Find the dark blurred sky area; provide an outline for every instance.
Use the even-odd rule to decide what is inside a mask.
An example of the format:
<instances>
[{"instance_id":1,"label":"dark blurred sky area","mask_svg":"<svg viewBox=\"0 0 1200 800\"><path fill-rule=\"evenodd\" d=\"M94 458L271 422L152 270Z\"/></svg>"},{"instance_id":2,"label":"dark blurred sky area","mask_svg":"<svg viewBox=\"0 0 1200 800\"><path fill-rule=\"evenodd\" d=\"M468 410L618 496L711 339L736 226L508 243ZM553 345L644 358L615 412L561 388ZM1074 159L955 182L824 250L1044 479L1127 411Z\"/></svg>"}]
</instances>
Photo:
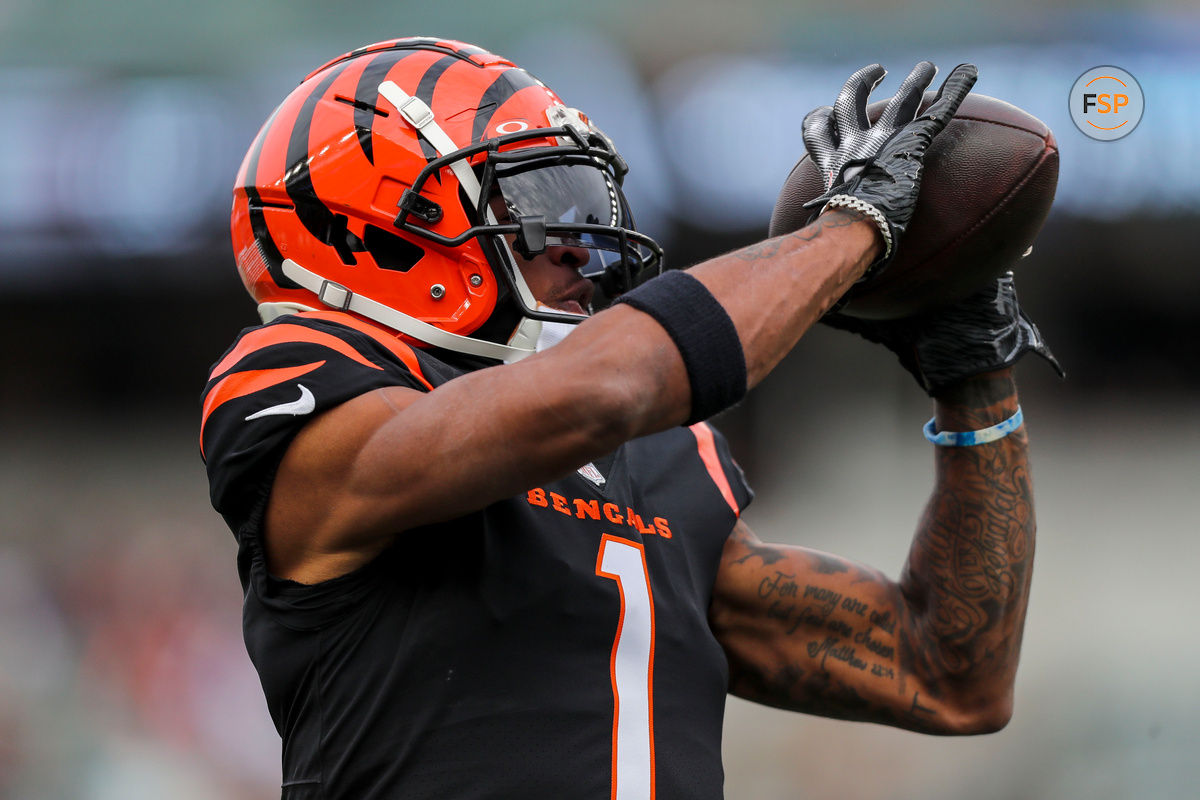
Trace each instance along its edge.
<instances>
[{"instance_id":1,"label":"dark blurred sky area","mask_svg":"<svg viewBox=\"0 0 1200 800\"><path fill-rule=\"evenodd\" d=\"M347 49L390 35L433 32L479 42L529 68L607 129L632 165L628 188L641 227L665 244L671 264L684 265L761 237L782 179L803 150L797 129L806 110L830 100L847 73L871 59L883 62L893 73L879 90L881 96L921 57L946 66L971 59L981 67L977 91L1014 102L1047 122L1057 133L1062 160L1058 201L1032 257L1019 267L1022 296L1071 372L1068 396L1188 392L1198 381L1191 323L1200 293L1200 275L1193 266L1200 193L1200 107L1186 101L1200 82L1200 15L1171 5L1135 13L1080 4L1006 6L1005 13L955 12L944 4L918 4L902 13L878 3L814 4L805 11L765 1L732 11L714 3L641 6L627 1L554 15L532 2L510 4L506 13L468 14L452 23L426 5L359 3L352 13L318 11L310 4L213 2L164 11L152 3L60 3L53 18L34 2L7 2L0 12L0 327L1 419L87 399L90 410L190 414L206 367L254 312L233 271L227 231L230 186L241 155L269 110L310 68ZM1113 62L1136 75L1146 93L1146 114L1134 133L1115 143L1092 142L1075 129L1067 114L1066 93L1082 70ZM863 31L845 9L879 21ZM111 380L112 363L128 365L120 382ZM650 21L675 23L648 34Z\"/></svg>"}]
</instances>

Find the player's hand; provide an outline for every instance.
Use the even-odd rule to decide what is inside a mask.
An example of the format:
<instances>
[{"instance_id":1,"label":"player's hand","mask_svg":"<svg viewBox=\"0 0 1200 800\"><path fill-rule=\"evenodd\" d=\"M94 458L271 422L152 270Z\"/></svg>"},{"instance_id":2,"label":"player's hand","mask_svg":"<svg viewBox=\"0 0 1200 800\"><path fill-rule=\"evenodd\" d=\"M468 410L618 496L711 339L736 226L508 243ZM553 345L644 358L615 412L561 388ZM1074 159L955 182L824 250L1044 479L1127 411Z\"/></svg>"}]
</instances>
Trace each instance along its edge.
<instances>
[{"instance_id":1,"label":"player's hand","mask_svg":"<svg viewBox=\"0 0 1200 800\"><path fill-rule=\"evenodd\" d=\"M915 210L924 158L932 139L942 131L978 78L975 65L961 64L953 69L926 112L915 116L925 90L937 71L930 62L921 62L910 73L875 125L870 125L865 111L870 93L887 72L877 64L859 70L847 82L833 107L822 107L810 113L803 123L803 137L808 151L825 176L827 192L805 205L820 212L831 199L843 195L868 204L881 213L888 229L886 254L869 269L864 279L878 273L894 256L898 244Z\"/></svg>"},{"instance_id":2,"label":"player's hand","mask_svg":"<svg viewBox=\"0 0 1200 800\"><path fill-rule=\"evenodd\" d=\"M809 113L802 122L802 135L807 151L820 170L826 191L856 174L865 163L879 152L884 143L914 118L924 90L937 72L934 64L922 60L909 74L878 120L872 125L867 118L866 109L870 95L888 73L880 64L872 64L857 71L846 81L833 106L822 106Z\"/></svg>"},{"instance_id":3,"label":"player's hand","mask_svg":"<svg viewBox=\"0 0 1200 800\"><path fill-rule=\"evenodd\" d=\"M1064 371L1043 340L1037 327L1019 306L1011 270L980 291L948 307L909 318L882 321L862 319L838 313L827 314L821 321L832 327L857 333L868 340L888 347L928 394L935 397L956 383L966 378L1012 365L1028 352L1034 352L1049 362L1060 376L1066 377Z\"/></svg>"}]
</instances>

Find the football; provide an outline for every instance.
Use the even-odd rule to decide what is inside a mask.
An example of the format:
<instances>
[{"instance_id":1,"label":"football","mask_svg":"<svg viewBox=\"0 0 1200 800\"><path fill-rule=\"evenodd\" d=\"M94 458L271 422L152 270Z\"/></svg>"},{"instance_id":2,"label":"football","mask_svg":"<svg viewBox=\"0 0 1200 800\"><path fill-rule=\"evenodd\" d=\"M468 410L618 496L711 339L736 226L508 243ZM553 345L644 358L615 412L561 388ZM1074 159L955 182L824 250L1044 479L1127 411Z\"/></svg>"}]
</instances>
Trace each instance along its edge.
<instances>
[{"instance_id":1,"label":"football","mask_svg":"<svg viewBox=\"0 0 1200 800\"><path fill-rule=\"evenodd\" d=\"M960 299L1016 265L1031 246L1047 215L1055 196L1059 159L1055 136L1044 123L1012 104L984 95L969 94L945 129L935 138L926 157L918 206L892 263L880 275L851 289L843 313L864 318L893 319L928 311ZM803 228L812 212L802 206L825 191L816 165L807 154L792 169L777 200L770 223L771 237ZM883 111L886 100L868 105L868 116L873 123ZM934 93L926 93L921 109L932 103Z\"/></svg>"}]
</instances>

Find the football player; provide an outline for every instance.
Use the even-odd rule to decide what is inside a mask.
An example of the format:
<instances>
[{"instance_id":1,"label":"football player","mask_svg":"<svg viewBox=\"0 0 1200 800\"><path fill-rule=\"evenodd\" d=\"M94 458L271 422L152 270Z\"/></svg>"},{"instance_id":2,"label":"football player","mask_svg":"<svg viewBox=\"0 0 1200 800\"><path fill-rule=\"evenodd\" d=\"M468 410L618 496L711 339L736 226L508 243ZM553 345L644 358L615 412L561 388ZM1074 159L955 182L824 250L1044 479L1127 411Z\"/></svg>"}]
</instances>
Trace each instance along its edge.
<instances>
[{"instance_id":1,"label":"football player","mask_svg":"<svg viewBox=\"0 0 1200 800\"><path fill-rule=\"evenodd\" d=\"M270 116L247 153L235 185L232 232L238 270L264 321L242 332L212 369L203 398L201 441L214 503L237 538L245 640L282 740L284 798L713 798L722 796L720 741L726 692L779 707L948 735L994 731L1008 721L1031 572L1034 519L1025 437L1010 367L1024 351L1045 349L1002 283L927 322L859 331L894 348L938 403L927 433L937 446L934 491L899 583L871 568L800 547L763 544L739 518L753 495L720 434L705 421L754 387L855 282L887 265L914 210L923 153L974 83L972 66L952 70L932 108L916 117L917 100L935 71L923 62L905 82L873 138L851 136L843 116L858 117L883 70L860 71L846 84L837 114L818 114L828 188L806 228L679 271L662 272L662 249L635 227L621 187L627 166L604 133L537 79L499 56L457 41L411 37L370 45L335 59L309 75Z\"/></svg>"}]
</instances>

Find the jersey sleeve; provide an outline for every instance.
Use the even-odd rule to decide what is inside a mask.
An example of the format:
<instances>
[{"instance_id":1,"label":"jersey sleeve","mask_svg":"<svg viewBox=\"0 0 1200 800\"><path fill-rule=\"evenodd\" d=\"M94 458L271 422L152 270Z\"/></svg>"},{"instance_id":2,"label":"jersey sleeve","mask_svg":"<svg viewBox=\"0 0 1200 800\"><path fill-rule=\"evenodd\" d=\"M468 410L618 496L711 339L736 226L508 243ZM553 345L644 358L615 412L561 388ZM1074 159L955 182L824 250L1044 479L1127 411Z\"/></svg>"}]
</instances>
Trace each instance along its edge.
<instances>
[{"instance_id":1,"label":"jersey sleeve","mask_svg":"<svg viewBox=\"0 0 1200 800\"><path fill-rule=\"evenodd\" d=\"M213 368L202 397L201 452L209 476L211 501L236 533L269 491L271 479L289 443L303 426L320 413L374 389L389 386L403 386L423 391L432 389L413 350L397 340L326 320L291 316L245 331Z\"/></svg>"},{"instance_id":2,"label":"jersey sleeve","mask_svg":"<svg viewBox=\"0 0 1200 800\"><path fill-rule=\"evenodd\" d=\"M699 455L711 479L737 518L741 514L754 498L754 493L740 466L734 458L723 434L707 422L699 422L689 427L696 440Z\"/></svg>"}]
</instances>

